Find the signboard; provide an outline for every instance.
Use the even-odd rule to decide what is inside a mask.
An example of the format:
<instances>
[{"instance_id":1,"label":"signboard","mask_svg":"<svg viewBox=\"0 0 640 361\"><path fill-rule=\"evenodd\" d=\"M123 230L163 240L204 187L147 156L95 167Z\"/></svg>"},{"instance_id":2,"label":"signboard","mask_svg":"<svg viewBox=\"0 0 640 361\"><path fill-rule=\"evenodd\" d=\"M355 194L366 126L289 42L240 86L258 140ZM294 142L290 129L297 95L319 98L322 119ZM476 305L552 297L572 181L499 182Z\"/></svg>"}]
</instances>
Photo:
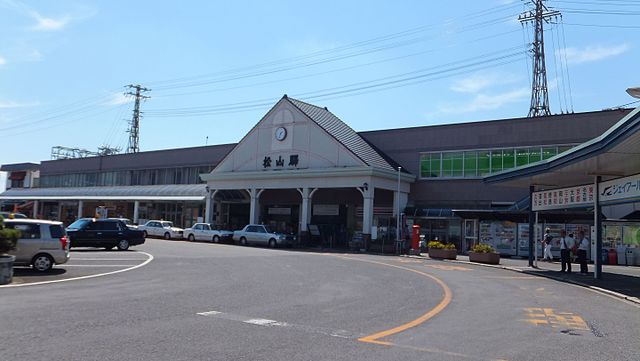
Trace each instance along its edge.
<instances>
[{"instance_id":1,"label":"signboard","mask_svg":"<svg viewBox=\"0 0 640 361\"><path fill-rule=\"evenodd\" d=\"M600 195L600 202L605 203L631 199L635 198L640 199L640 174L604 182L599 185Z\"/></svg>"},{"instance_id":2,"label":"signboard","mask_svg":"<svg viewBox=\"0 0 640 361\"><path fill-rule=\"evenodd\" d=\"M320 232L318 227L317 225L309 224L308 227L309 231L312 236L320 236Z\"/></svg>"},{"instance_id":3,"label":"signboard","mask_svg":"<svg viewBox=\"0 0 640 361\"><path fill-rule=\"evenodd\" d=\"M313 215L320 216L338 216L339 214L339 205L335 204L314 204L313 207Z\"/></svg>"},{"instance_id":4,"label":"signboard","mask_svg":"<svg viewBox=\"0 0 640 361\"><path fill-rule=\"evenodd\" d=\"M594 202L594 184L577 186L558 189L533 192L532 197L532 210L537 211L558 209L591 206ZM619 203L640 199L640 174L612 180L600 183L599 188L600 192L599 199L600 203L604 204Z\"/></svg>"},{"instance_id":5,"label":"signboard","mask_svg":"<svg viewBox=\"0 0 640 361\"><path fill-rule=\"evenodd\" d=\"M558 189L533 192L532 197L532 210L535 211L559 209L591 206L594 202L594 187L593 183L588 185L584 185Z\"/></svg>"}]
</instances>

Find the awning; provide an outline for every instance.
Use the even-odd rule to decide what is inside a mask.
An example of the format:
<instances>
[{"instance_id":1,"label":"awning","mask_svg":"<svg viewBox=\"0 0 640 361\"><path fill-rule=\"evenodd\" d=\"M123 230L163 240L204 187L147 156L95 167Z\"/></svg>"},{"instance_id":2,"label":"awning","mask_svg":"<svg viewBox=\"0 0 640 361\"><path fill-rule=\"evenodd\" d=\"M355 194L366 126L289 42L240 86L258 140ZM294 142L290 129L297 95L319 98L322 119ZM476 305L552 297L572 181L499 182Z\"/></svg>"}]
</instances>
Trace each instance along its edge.
<instances>
[{"instance_id":1,"label":"awning","mask_svg":"<svg viewBox=\"0 0 640 361\"><path fill-rule=\"evenodd\" d=\"M453 210L453 213L460 218L469 219L487 220L492 221L508 221L520 223L528 223L528 211L522 211L470 210ZM579 222L584 222L589 223L593 221L593 213L589 212L568 212L558 211L556 212L543 212L539 214L539 221L544 222L558 223Z\"/></svg>"},{"instance_id":2,"label":"awning","mask_svg":"<svg viewBox=\"0 0 640 361\"><path fill-rule=\"evenodd\" d=\"M203 201L207 193L205 184L189 184L187 185L167 185L133 186L95 187L28 188L12 188L0 194L0 200L114 200L167 201Z\"/></svg>"},{"instance_id":3,"label":"awning","mask_svg":"<svg viewBox=\"0 0 640 361\"><path fill-rule=\"evenodd\" d=\"M549 159L526 166L488 176L483 179L487 183L499 184L504 186L527 187L534 185L544 188L555 188L594 183L594 176L602 176L602 181L637 174L640 167L640 108L636 108L600 136Z\"/></svg>"}]
</instances>

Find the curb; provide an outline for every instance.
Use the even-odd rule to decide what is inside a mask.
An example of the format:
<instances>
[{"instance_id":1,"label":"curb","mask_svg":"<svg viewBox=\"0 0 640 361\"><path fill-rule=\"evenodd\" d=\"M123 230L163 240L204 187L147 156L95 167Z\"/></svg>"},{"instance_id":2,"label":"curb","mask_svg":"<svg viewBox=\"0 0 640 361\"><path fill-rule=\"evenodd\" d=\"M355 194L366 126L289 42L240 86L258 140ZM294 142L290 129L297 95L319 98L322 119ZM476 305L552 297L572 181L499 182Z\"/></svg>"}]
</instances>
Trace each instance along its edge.
<instances>
[{"instance_id":1,"label":"curb","mask_svg":"<svg viewBox=\"0 0 640 361\"><path fill-rule=\"evenodd\" d=\"M494 265L458 260L437 260L452 263L456 263L473 265L506 270L554 280L560 282L568 283L586 288L596 292L604 294L630 302L640 306L640 298L609 290L600 287L594 286L581 282L558 277L555 276L513 267L500 265ZM402 257L421 259L431 259L424 256L409 255L405 255Z\"/></svg>"}]
</instances>

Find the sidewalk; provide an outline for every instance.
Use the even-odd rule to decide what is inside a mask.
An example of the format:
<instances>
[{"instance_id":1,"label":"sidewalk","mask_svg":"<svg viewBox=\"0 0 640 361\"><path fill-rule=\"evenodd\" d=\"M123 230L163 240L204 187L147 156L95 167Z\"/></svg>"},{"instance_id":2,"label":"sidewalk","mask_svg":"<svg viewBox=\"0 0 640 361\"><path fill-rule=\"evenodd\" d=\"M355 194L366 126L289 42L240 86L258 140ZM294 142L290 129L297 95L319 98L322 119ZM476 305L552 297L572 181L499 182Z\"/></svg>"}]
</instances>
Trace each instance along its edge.
<instances>
[{"instance_id":1,"label":"sidewalk","mask_svg":"<svg viewBox=\"0 0 640 361\"><path fill-rule=\"evenodd\" d=\"M579 275L579 264L572 263L572 274L560 273L561 265L559 261L549 262L544 262L538 261L537 268L528 267L528 259L512 258L500 258L500 265L487 265L473 262L469 262L468 256L458 255L456 262L500 268L553 279L558 281L570 283L593 289L602 292L640 304L640 267L635 267L607 265L603 265L603 270L602 279L596 280L593 275L594 265L589 264L589 275ZM423 256L429 257L425 253Z\"/></svg>"}]
</instances>

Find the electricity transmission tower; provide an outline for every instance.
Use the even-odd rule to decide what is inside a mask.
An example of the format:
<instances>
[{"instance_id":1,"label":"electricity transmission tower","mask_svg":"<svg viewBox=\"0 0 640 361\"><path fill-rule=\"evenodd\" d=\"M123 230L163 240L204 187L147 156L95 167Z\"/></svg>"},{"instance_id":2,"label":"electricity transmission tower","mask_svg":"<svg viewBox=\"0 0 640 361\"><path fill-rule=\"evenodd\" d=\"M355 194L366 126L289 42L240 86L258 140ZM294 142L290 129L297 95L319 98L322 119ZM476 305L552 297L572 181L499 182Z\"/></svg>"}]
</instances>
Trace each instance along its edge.
<instances>
[{"instance_id":1,"label":"electricity transmission tower","mask_svg":"<svg viewBox=\"0 0 640 361\"><path fill-rule=\"evenodd\" d=\"M140 101L151 97L142 94L151 90L140 85L130 85L125 86L131 90L135 89L135 92L131 91L125 93L125 95L129 95L135 97L134 107L132 119L130 122L129 135L129 139L127 148L126 153L135 153L139 152L139 124L141 115L140 106Z\"/></svg>"},{"instance_id":2,"label":"electricity transmission tower","mask_svg":"<svg viewBox=\"0 0 640 361\"><path fill-rule=\"evenodd\" d=\"M544 23L549 21L550 18L562 15L559 11L549 8L544 4L545 0L531 0L532 3L536 8L520 14L518 18L523 24L531 22L534 23L535 35L532 45L533 63L533 72L531 102L528 117L533 117L550 115L548 92L544 45Z\"/></svg>"}]
</instances>

